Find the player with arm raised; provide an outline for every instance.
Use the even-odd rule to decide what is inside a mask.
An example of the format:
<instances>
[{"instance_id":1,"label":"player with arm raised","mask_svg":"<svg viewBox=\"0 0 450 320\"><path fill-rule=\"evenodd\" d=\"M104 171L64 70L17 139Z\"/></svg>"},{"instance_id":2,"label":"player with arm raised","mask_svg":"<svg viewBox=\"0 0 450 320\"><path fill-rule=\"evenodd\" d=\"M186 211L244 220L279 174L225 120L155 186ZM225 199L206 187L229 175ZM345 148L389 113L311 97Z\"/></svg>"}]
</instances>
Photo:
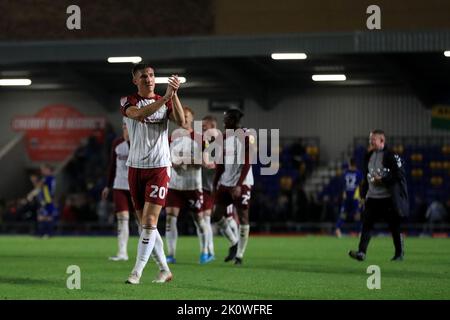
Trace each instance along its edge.
<instances>
[{"instance_id":1,"label":"player with arm raised","mask_svg":"<svg viewBox=\"0 0 450 320\"><path fill-rule=\"evenodd\" d=\"M185 117L177 92L181 82L175 74L169 78L167 88L164 96L159 96L154 92L155 82L155 75L154 70L151 66L144 64L138 64L132 69L133 81L139 92L121 99L121 111L124 116L130 139L130 149L127 164L129 168L128 177L130 191L135 209L142 229L138 244L138 250L135 265L126 283L138 284L144 269L153 250L158 259L162 264L162 269L154 282L166 282L172 280L172 274L166 262L162 239L157 229L157 225L160 212L165 203L170 175L171 160L168 139L168 119L180 126L184 125Z\"/></svg>"}]
</instances>

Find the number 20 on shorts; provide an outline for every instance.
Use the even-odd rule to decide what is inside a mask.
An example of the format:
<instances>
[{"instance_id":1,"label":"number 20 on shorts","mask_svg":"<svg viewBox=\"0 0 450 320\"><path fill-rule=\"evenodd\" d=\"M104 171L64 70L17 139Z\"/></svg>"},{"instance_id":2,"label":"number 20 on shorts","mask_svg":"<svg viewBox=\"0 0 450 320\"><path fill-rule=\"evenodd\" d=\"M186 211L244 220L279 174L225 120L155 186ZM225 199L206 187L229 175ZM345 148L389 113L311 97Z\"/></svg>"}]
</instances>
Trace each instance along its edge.
<instances>
[{"instance_id":1,"label":"number 20 on shorts","mask_svg":"<svg viewBox=\"0 0 450 320\"><path fill-rule=\"evenodd\" d=\"M164 199L166 195L167 191L168 190L164 187L160 187L156 185L151 185L152 191L150 194L150 197L154 198L158 198L159 197L160 199Z\"/></svg>"}]
</instances>

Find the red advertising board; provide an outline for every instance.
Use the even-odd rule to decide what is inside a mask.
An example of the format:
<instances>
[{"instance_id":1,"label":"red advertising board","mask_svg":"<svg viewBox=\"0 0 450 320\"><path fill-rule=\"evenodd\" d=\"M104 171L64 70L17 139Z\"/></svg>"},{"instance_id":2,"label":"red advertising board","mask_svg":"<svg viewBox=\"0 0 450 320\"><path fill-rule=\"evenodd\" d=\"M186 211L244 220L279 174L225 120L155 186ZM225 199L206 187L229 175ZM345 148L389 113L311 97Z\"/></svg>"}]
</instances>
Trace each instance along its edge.
<instances>
[{"instance_id":1,"label":"red advertising board","mask_svg":"<svg viewBox=\"0 0 450 320\"><path fill-rule=\"evenodd\" d=\"M62 161L72 154L80 145L82 140L90 136L95 136L99 141L103 141L105 125L106 121L105 117L97 117L85 116L73 107L62 104L46 106L33 116L18 116L13 119L11 125L14 131L25 133L24 140L29 158L33 161Z\"/></svg>"}]
</instances>

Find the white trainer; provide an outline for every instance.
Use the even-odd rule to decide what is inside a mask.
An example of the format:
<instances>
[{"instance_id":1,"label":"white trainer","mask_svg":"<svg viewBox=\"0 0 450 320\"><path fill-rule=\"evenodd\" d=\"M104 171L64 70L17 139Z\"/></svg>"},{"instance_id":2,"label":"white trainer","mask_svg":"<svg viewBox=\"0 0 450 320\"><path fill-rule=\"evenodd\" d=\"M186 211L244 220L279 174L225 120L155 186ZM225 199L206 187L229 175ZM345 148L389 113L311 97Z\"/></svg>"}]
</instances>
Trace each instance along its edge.
<instances>
[{"instance_id":1,"label":"white trainer","mask_svg":"<svg viewBox=\"0 0 450 320\"><path fill-rule=\"evenodd\" d=\"M140 279L141 275L136 271L133 271L128 278L126 282L128 284L135 284L135 285L140 283Z\"/></svg>"},{"instance_id":2,"label":"white trainer","mask_svg":"<svg viewBox=\"0 0 450 320\"><path fill-rule=\"evenodd\" d=\"M115 256L109 257L109 260L114 261L128 261L128 256L119 255Z\"/></svg>"},{"instance_id":3,"label":"white trainer","mask_svg":"<svg viewBox=\"0 0 450 320\"><path fill-rule=\"evenodd\" d=\"M171 272L169 271L160 271L160 272L157 276L152 282L155 283L161 283L170 282L173 278L173 276Z\"/></svg>"}]
</instances>

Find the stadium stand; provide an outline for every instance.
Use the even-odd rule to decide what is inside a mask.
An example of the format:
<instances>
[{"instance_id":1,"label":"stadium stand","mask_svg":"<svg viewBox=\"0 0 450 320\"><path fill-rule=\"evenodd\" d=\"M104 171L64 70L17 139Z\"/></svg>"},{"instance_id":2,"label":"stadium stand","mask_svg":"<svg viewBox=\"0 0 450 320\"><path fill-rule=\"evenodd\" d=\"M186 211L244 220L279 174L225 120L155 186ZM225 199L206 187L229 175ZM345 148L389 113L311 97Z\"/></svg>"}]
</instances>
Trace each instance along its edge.
<instances>
[{"instance_id":1,"label":"stadium stand","mask_svg":"<svg viewBox=\"0 0 450 320\"><path fill-rule=\"evenodd\" d=\"M274 175L260 175L261 162L254 165L255 185L252 201L252 218L253 230L261 232L300 232L304 231L331 232L339 212L343 187L341 176L345 166L345 161L334 160L324 164L320 162L320 139L316 137L291 138L287 137L281 139L279 154L279 172ZM94 137L89 138L78 149L62 171L62 178L67 188L61 192L58 199L60 215L57 230L58 234L73 233L92 233L107 234L111 232L114 219L111 202L100 201L100 194L105 183L105 173L101 169L106 167L111 142L115 137L115 132L109 127L105 143L100 144ZM426 215L427 209L433 201L439 201L449 212L450 200L450 141L444 137L438 138L392 137L393 149L404 158L411 201L411 214L407 222L421 225L413 230L421 230L428 221ZM2 228L2 232L14 233L28 232L33 233L35 229L36 206L21 199L8 199L0 203L0 226L7 224L9 229ZM360 169L365 151L366 138L359 138L354 139L354 146L351 153ZM195 229L190 219L181 217L179 230L183 234L195 234ZM433 228L439 228L440 224L436 223ZM448 223L445 217L442 225Z\"/></svg>"}]
</instances>

